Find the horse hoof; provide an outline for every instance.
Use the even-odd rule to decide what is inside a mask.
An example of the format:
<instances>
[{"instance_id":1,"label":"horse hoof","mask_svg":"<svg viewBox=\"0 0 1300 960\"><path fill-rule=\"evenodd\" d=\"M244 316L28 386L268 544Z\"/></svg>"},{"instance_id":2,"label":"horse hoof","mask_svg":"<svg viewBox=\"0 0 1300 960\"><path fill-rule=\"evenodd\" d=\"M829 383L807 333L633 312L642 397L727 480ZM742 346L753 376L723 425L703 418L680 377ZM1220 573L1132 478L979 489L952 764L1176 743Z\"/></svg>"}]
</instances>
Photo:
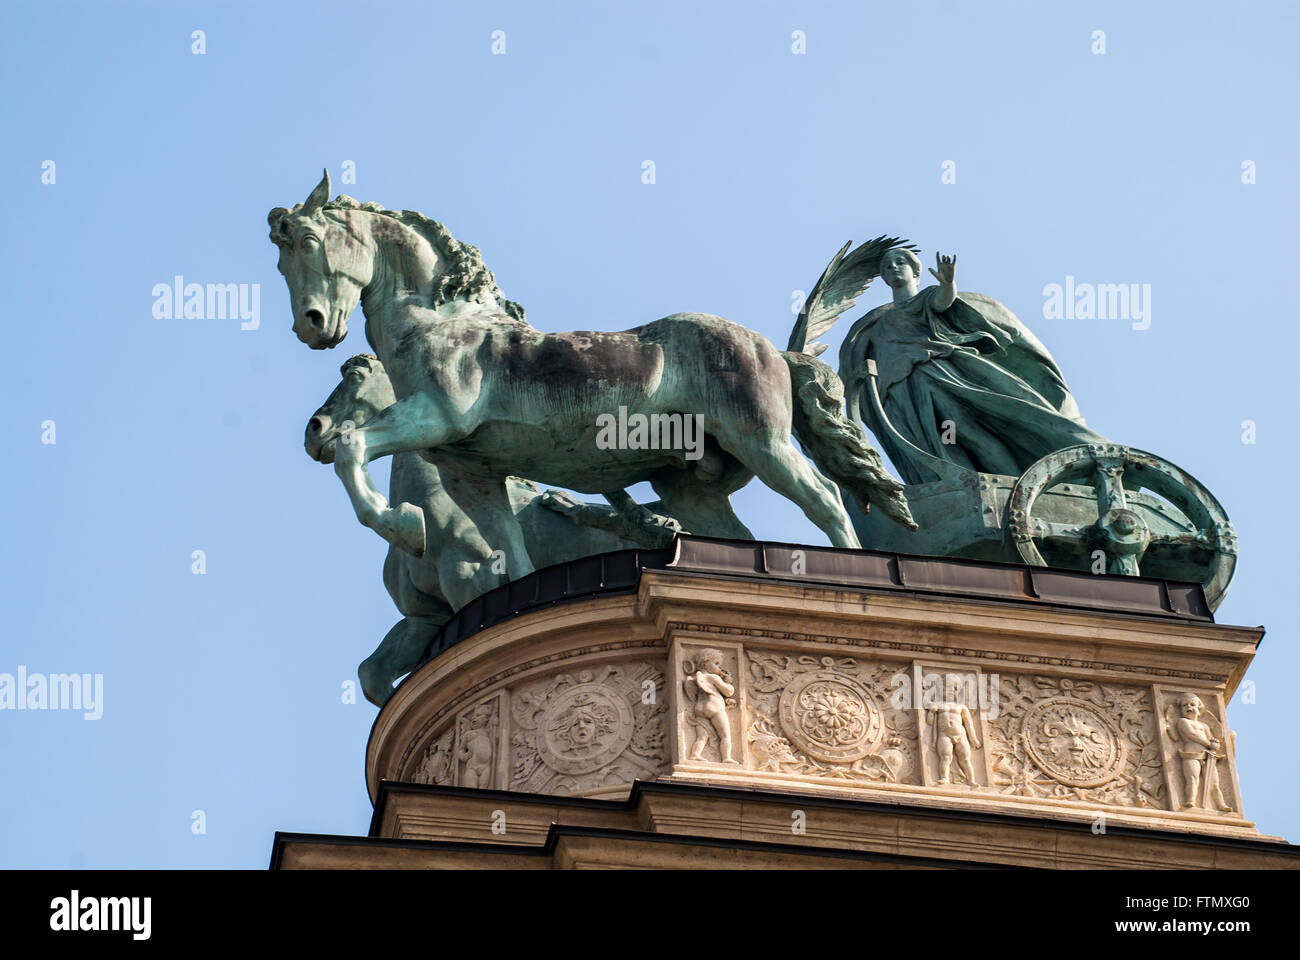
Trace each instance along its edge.
<instances>
[{"instance_id":1,"label":"horse hoof","mask_svg":"<svg viewBox=\"0 0 1300 960\"><path fill-rule=\"evenodd\" d=\"M363 673L359 673L363 695L370 702L376 706L382 707L395 690L390 684L385 687L377 677L370 677Z\"/></svg>"},{"instance_id":2,"label":"horse hoof","mask_svg":"<svg viewBox=\"0 0 1300 960\"><path fill-rule=\"evenodd\" d=\"M409 503L401 503L394 510L395 514L393 523L394 543L402 549L418 559L423 557L426 549L426 527L423 513L420 509Z\"/></svg>"},{"instance_id":3,"label":"horse hoof","mask_svg":"<svg viewBox=\"0 0 1300 960\"><path fill-rule=\"evenodd\" d=\"M647 510L639 520L636 539L648 547L657 548L668 546L678 534L683 532L681 525L675 518L651 512Z\"/></svg>"}]
</instances>

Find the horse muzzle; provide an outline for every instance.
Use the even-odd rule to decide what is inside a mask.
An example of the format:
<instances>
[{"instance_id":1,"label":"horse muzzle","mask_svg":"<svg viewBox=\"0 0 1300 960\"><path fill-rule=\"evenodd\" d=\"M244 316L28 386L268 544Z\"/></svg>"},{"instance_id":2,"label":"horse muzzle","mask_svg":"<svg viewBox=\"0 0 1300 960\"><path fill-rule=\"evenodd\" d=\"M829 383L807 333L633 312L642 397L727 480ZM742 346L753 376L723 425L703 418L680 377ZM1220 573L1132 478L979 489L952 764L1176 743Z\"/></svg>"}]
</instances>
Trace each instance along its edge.
<instances>
[{"instance_id":1,"label":"horse muzzle","mask_svg":"<svg viewBox=\"0 0 1300 960\"><path fill-rule=\"evenodd\" d=\"M312 459L324 464L333 463L338 434L329 415L317 414L312 417L308 424L305 432L304 445L306 452Z\"/></svg>"},{"instance_id":2,"label":"horse muzzle","mask_svg":"<svg viewBox=\"0 0 1300 960\"><path fill-rule=\"evenodd\" d=\"M293 328L298 338L312 349L325 349L334 348L346 336L347 328L341 311L308 307L295 316Z\"/></svg>"}]
</instances>

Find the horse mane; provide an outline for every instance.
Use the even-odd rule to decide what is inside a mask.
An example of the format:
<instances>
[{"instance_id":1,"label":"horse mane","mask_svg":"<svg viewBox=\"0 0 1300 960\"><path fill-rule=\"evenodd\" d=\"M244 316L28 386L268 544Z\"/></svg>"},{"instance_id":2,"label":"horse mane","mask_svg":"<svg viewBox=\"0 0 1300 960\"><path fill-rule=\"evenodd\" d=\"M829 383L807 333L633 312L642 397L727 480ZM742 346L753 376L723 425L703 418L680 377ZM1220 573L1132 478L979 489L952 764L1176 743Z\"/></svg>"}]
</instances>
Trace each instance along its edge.
<instances>
[{"instance_id":1,"label":"horse mane","mask_svg":"<svg viewBox=\"0 0 1300 960\"><path fill-rule=\"evenodd\" d=\"M360 202L349 196L341 194L323 205L322 210L360 210L392 218L413 229L430 243L448 267L439 277L434 290L434 306L462 297L473 302L483 302L485 297L493 297L509 317L526 326L525 309L517 302L506 299L496 282L493 273L487 268L478 247L456 240L444 225L415 210L390 210L375 202ZM289 213L297 212L304 204L297 204Z\"/></svg>"},{"instance_id":2,"label":"horse mane","mask_svg":"<svg viewBox=\"0 0 1300 960\"><path fill-rule=\"evenodd\" d=\"M382 362L374 353L361 353L349 357L340 367L340 375L345 377L351 369L364 366L372 371L376 369L383 371L384 369Z\"/></svg>"}]
</instances>

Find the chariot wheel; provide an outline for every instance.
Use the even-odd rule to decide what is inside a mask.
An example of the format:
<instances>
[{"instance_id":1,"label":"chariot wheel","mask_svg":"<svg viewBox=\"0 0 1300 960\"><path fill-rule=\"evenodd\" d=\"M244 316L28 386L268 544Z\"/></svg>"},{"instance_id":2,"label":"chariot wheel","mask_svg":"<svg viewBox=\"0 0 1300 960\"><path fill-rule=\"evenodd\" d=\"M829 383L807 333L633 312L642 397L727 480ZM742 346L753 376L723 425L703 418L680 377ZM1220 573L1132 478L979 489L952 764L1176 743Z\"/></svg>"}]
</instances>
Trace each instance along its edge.
<instances>
[{"instance_id":1,"label":"chariot wheel","mask_svg":"<svg viewBox=\"0 0 1300 960\"><path fill-rule=\"evenodd\" d=\"M1199 481L1169 461L1145 451L1116 444L1082 444L1057 450L1030 466L1016 482L1007 501L1004 530L1024 562L1037 566L1048 566L1037 542L1049 537L1083 540L1106 556L1108 573L1139 576L1141 560L1150 548L1210 555L1202 585L1211 610L1218 607L1232 578L1238 557L1235 530L1218 501ZM1032 516L1036 500L1046 491L1060 483L1093 483L1097 500L1097 522L1090 526L1054 523ZM1174 535L1153 533L1141 515L1130 507L1125 486L1131 491L1147 489L1173 504L1190 522L1192 529Z\"/></svg>"}]
</instances>

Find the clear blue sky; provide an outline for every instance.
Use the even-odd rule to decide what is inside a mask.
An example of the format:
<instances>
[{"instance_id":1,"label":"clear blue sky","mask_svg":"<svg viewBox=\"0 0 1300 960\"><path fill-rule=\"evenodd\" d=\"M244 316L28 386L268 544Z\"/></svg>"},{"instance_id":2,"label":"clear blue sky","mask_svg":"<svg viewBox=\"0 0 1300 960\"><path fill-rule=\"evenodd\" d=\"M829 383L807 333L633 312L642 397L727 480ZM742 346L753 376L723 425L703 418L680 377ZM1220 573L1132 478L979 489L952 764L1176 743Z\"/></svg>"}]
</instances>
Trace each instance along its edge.
<instances>
[{"instance_id":1,"label":"clear blue sky","mask_svg":"<svg viewBox=\"0 0 1300 960\"><path fill-rule=\"evenodd\" d=\"M1258 702L1231 707L1247 814L1266 832L1300 839L1294 742L1297 653L1295 455L1297 268L1297 8L1291 3L498 3L9 3L0 5L5 231L4 514L0 670L103 673L105 715L0 712L0 867L264 866L275 829L364 833L363 750L375 708L340 703L340 687L398 617L379 581L384 543L356 523L334 474L302 453L302 429L349 355L366 349L359 326L335 352L312 352L296 340L264 219L270 207L302 201L328 166L339 192L428 213L480 248L504 289L543 330L623 329L678 310L720 313L785 343L793 291L808 288L840 244L890 231L958 256L957 284L1006 302L1052 349L1092 427L1114 440L1156 452L1189 470L1218 494L1240 532L1241 566L1220 620L1269 627L1252 672ZM1043 288L1065 280L1152 285L1152 326L1138 332L1125 320L1043 320ZM180 274L188 281L261 284L261 322L154 319L152 288ZM826 542L797 510L757 483L736 496L737 511L763 539ZM491 55L491 31L506 31L506 55ZM791 54L792 30L806 31L807 54ZM206 575L191 573L191 551L206 551ZM357 184L339 184L344 161L356 163ZM191 833L192 811L205 811L207 834ZM1106 55L1092 54L1093 30L1106 31ZM191 53L193 30L206 31L206 54ZM641 183L642 161L656 162L657 183ZM56 422L56 444L41 444L43 421ZM1257 443L1242 443L1242 421L1256 422ZM1242 184L1242 162L1256 164L1257 184ZM940 182L944 161L956 163L956 184ZM862 306L883 302L888 290L874 285ZM55 184L41 183L45 160L55 160Z\"/></svg>"}]
</instances>

